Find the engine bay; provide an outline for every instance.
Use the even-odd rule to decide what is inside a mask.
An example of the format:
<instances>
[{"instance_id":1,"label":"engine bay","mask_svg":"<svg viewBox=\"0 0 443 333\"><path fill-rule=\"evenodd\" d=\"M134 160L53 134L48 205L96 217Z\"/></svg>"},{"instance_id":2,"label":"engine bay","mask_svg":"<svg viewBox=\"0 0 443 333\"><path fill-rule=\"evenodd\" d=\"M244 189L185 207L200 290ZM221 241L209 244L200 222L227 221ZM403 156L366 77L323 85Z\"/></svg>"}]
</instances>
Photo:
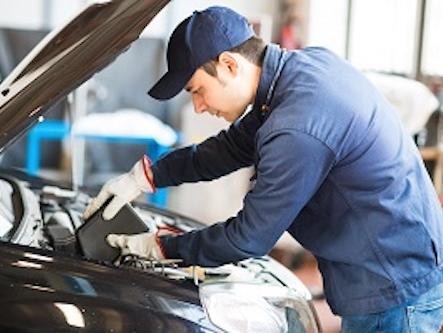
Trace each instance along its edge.
<instances>
[{"instance_id":1,"label":"engine bay","mask_svg":"<svg viewBox=\"0 0 443 333\"><path fill-rule=\"evenodd\" d=\"M307 288L287 269L268 256L248 259L212 268L195 266L186 267L181 264L181 260L171 259L157 261L131 255L120 256L112 262L91 259L84 255L79 244L77 231L85 223L82 218L83 211L92 198L84 191L76 192L54 185L40 179L40 184L25 178L0 173L0 242L31 247L27 249L20 248L26 260L12 260L12 267L36 268L44 266L40 263L43 257L45 266L48 262L63 262L54 272L65 279L84 280L84 276L90 276L89 284L108 283L94 274L105 271L107 276L113 276L122 288L138 288L138 284L143 285L142 280L150 281L150 287L153 277L159 283L166 283L189 295L198 296L206 311L222 321L216 326L223 327L232 321L224 317L225 307L229 308L244 305L247 310L242 318L247 321L255 320L251 306L273 312L287 327L312 327L306 331L317 332L317 318L310 302L311 295ZM167 210L158 208L145 203L137 203L133 208L136 215L145 223L147 231L155 231L162 228L168 228L183 232L203 228L203 224ZM190 316L181 314L181 318L195 318L195 315ZM126 282L129 277L139 283ZM265 322L273 322L274 319L266 318ZM39 249L34 254L31 248ZM199 319L202 313L199 309Z\"/></svg>"},{"instance_id":2,"label":"engine bay","mask_svg":"<svg viewBox=\"0 0 443 333\"><path fill-rule=\"evenodd\" d=\"M247 281L289 287L300 292L303 296L310 300L310 293L292 274L270 258L266 257L248 259L234 264L230 264L215 268L189 267L180 267L180 260L163 260L159 262L133 256L124 256L112 263L99 261L85 258L80 248L75 231L85 223L82 218L82 214L91 197L83 192L76 192L56 186L34 186L29 182L6 175L0 174L0 236L3 241L42 249L55 252L82 260L101 264L158 274L174 280L191 280L197 285L204 280ZM177 214L147 204L142 203L134 206L134 210L146 225L148 231L155 231L160 228L170 228L183 232L204 227L202 224Z\"/></svg>"}]
</instances>

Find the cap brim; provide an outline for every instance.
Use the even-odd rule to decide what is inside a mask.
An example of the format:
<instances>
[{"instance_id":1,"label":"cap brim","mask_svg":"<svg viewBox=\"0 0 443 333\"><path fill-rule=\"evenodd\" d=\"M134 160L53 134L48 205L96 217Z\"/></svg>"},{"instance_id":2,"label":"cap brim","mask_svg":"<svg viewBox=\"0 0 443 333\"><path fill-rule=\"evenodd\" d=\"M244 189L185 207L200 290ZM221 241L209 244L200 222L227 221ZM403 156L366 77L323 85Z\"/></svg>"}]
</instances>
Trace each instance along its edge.
<instances>
[{"instance_id":1,"label":"cap brim","mask_svg":"<svg viewBox=\"0 0 443 333\"><path fill-rule=\"evenodd\" d=\"M185 86L191 77L192 77L193 73L179 72L168 72L147 92L150 96L158 100L167 100L177 95Z\"/></svg>"}]
</instances>

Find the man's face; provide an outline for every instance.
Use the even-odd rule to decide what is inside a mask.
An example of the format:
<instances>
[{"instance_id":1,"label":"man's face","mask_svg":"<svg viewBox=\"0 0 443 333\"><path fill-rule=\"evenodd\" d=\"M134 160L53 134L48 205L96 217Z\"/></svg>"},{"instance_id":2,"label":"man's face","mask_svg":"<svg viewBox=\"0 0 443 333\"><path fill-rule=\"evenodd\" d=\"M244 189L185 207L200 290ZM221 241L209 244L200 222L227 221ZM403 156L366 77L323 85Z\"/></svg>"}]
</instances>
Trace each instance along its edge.
<instances>
[{"instance_id":1,"label":"man's face","mask_svg":"<svg viewBox=\"0 0 443 333\"><path fill-rule=\"evenodd\" d=\"M196 113L201 113L206 112L218 117L222 117L227 121L232 123L244 113L246 108L251 102L247 89L246 84L242 84L241 80L241 76L238 71L233 71L222 64L217 64L217 77L210 75L203 68L198 68L187 84L185 89L191 93L194 108Z\"/></svg>"}]
</instances>

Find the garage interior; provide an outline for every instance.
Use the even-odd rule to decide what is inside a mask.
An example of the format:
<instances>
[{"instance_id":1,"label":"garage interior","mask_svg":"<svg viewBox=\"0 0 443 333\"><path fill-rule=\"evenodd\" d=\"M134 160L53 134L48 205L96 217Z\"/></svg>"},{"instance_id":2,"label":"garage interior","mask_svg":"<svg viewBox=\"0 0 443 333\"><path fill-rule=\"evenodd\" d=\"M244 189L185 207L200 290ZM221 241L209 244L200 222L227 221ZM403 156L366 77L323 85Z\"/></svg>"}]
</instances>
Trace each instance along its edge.
<instances>
[{"instance_id":1,"label":"garage interior","mask_svg":"<svg viewBox=\"0 0 443 333\"><path fill-rule=\"evenodd\" d=\"M71 183L76 187L86 186L98 190L107 180L128 170L145 152L154 160L172 149L200 142L228 126L228 122L205 114L195 115L189 94L183 92L167 102L158 102L145 93L166 70L165 54L168 39L175 26L194 11L213 5L228 6L248 18L257 34L267 42L277 43L289 50L313 46L322 46L328 48L365 73L395 107L409 134L414 138L440 199L443 204L443 38L443 2L439 0L313 0L242 1L236 0L213 1L194 0L190 1L173 1L167 5L142 34L141 38L115 61L56 104L36 125L0 155L0 167L23 169L29 174ZM65 22L85 6L95 2L86 0L0 0L0 83L33 47L52 30ZM241 210L243 197L249 189L253 170L247 169L208 183L190 184L158 191L155 195L138 198L209 224L225 220ZM332 314L324 299L321 277L314 258L288 235L284 235L270 254L294 272L308 287L315 299L314 303L324 332L340 332L340 319ZM100 139L91 139L90 133L99 134ZM423 98L423 90L430 96Z\"/></svg>"}]
</instances>

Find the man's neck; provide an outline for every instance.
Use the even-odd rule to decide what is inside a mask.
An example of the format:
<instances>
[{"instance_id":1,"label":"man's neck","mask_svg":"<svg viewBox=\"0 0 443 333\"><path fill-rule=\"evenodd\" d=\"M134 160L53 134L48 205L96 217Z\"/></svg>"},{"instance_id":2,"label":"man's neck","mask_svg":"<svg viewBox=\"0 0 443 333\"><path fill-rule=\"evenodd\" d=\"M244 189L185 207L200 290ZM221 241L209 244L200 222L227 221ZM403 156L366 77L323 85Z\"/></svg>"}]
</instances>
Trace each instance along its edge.
<instances>
[{"instance_id":1,"label":"man's neck","mask_svg":"<svg viewBox=\"0 0 443 333\"><path fill-rule=\"evenodd\" d=\"M261 74L262 70L260 66L252 65L251 70L250 76L251 78L251 85L252 93L251 104L253 104L256 98L256 96L258 88L260 82Z\"/></svg>"}]
</instances>

